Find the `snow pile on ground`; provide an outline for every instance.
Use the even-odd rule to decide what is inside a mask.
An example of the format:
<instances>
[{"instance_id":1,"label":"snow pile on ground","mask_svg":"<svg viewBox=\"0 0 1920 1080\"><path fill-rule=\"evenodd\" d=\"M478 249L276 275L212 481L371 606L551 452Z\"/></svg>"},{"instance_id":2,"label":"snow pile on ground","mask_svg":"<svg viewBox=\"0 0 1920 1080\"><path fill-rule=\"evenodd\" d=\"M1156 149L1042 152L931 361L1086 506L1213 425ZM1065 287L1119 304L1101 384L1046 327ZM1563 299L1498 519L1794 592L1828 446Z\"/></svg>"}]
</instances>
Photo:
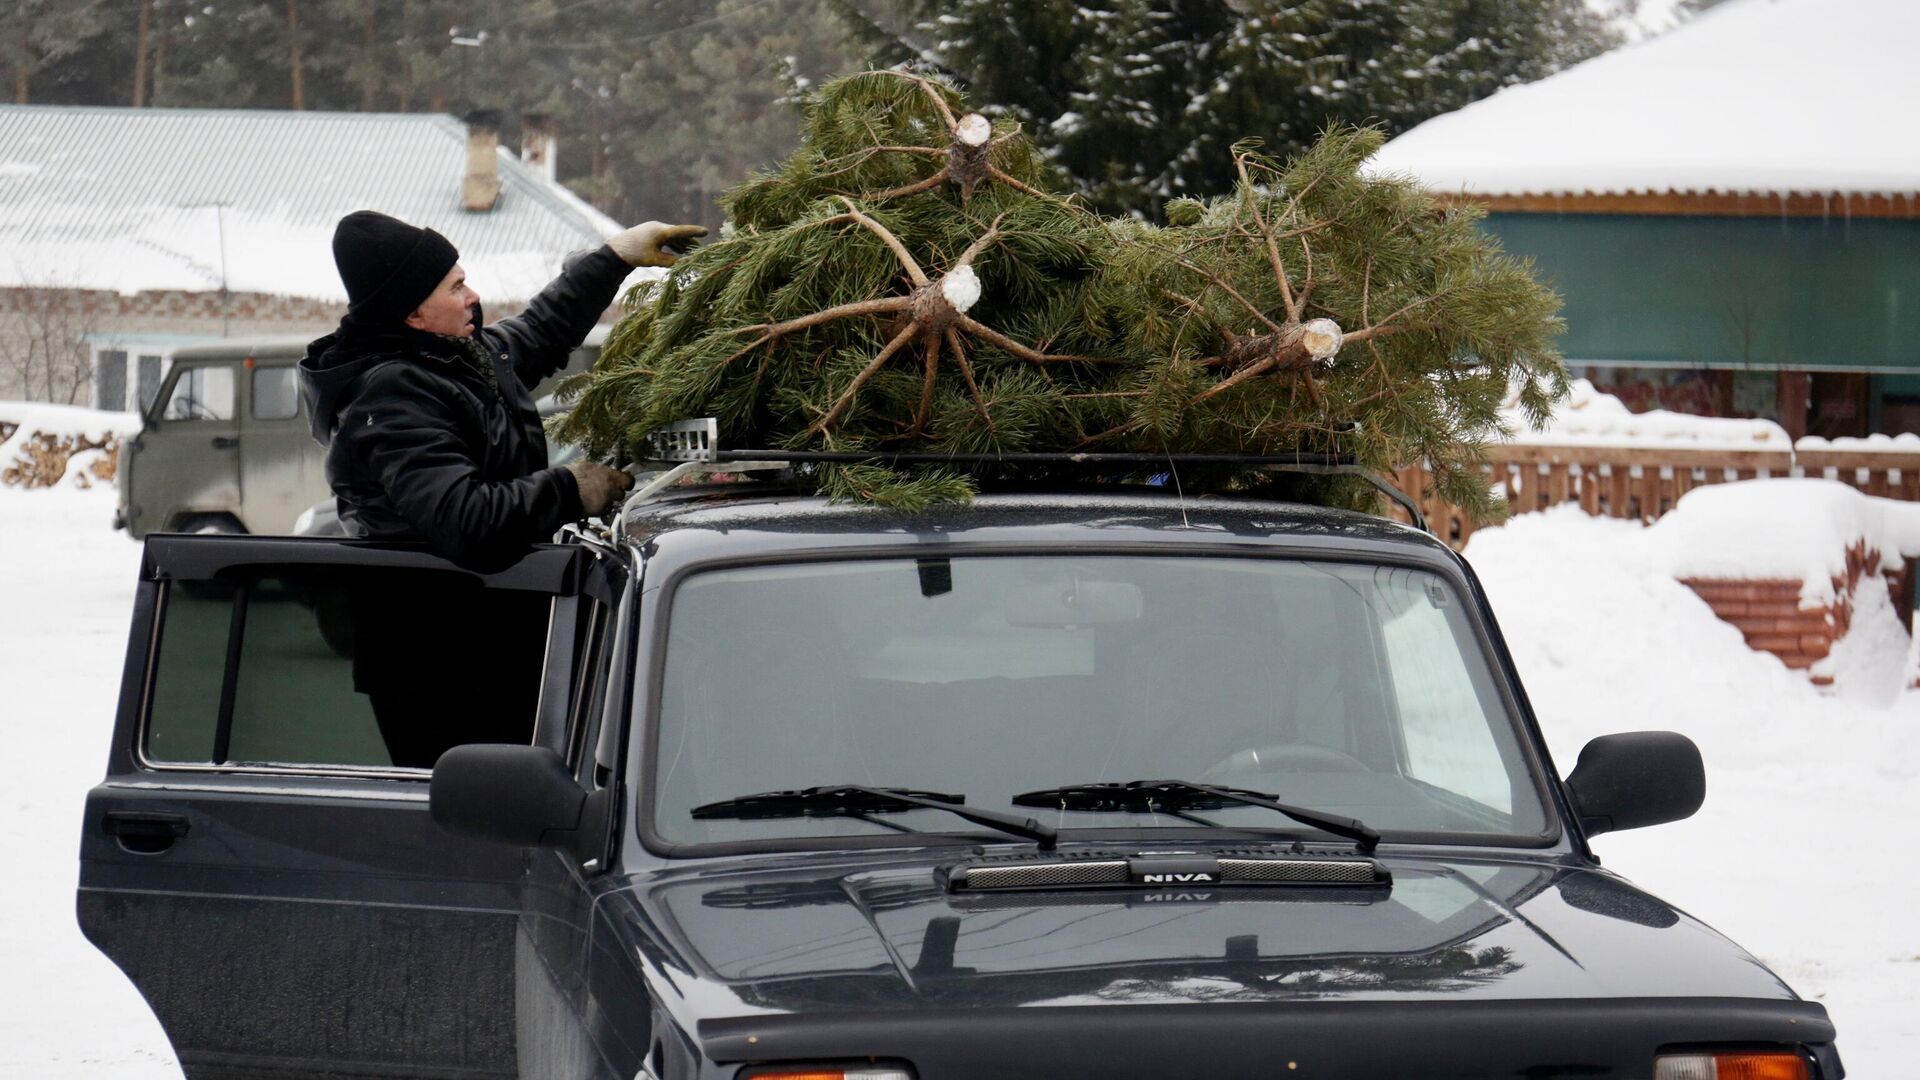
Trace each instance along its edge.
<instances>
[{"instance_id":1,"label":"snow pile on ground","mask_svg":"<svg viewBox=\"0 0 1920 1080\"><path fill-rule=\"evenodd\" d=\"M1514 433L1511 443L1535 445L1670 447L1693 449L1791 450L1794 444L1782 426L1767 420L1706 417L1666 411L1633 412L1618 397L1600 391L1586 378L1571 381L1569 397L1557 404L1546 426L1533 431L1518 404L1517 394L1502 408L1502 419ZM1916 436L1914 449L1920 449L1920 436Z\"/></svg>"},{"instance_id":2,"label":"snow pile on ground","mask_svg":"<svg viewBox=\"0 0 1920 1080\"><path fill-rule=\"evenodd\" d=\"M1609 732L1649 729L1679 730L1699 744L1708 768L1705 807L1689 821L1599 837L1594 846L1607 865L1713 926L1755 953L1804 997L1824 1002L1839 1027L1841 1053L1856 1080L1893 1080L1910 1075L1920 1036L1920 931L1905 902L1920 886L1920 870L1905 856L1906 834L1920 819L1920 695L1902 692L1907 638L1882 590L1862 589L1849 633L1835 653L1839 692L1824 696L1773 656L1754 651L1669 571L1669 540L1633 522L1591 517L1569 505L1475 533L1465 554L1483 580L1560 771L1569 771L1586 741Z\"/></svg>"},{"instance_id":3,"label":"snow pile on ground","mask_svg":"<svg viewBox=\"0 0 1920 1080\"><path fill-rule=\"evenodd\" d=\"M85 793L104 773L141 547L109 525L114 505L111 489L32 491L0 487L0 837L4 837L6 868L0 880L0 1076L39 1080L178 1080L181 1074L153 1013L125 977L81 937L75 918L76 857Z\"/></svg>"},{"instance_id":4,"label":"snow pile on ground","mask_svg":"<svg viewBox=\"0 0 1920 1080\"><path fill-rule=\"evenodd\" d=\"M1457 111L1429 120L1388 143L1372 162L1378 173L1411 174L1436 190L1496 194L1669 191L1913 193L1920 190L1920 125L1889 122L1888 103L1920 101L1920 64L1913 63L1913 43L1920 38L1920 5L1908 0L1728 0L1661 35L1613 51L1537 82L1509 88ZM1812 78L1791 78L1793 72L1822 73Z\"/></svg>"},{"instance_id":5,"label":"snow pile on ground","mask_svg":"<svg viewBox=\"0 0 1920 1080\"><path fill-rule=\"evenodd\" d=\"M0 401L0 472L27 459L29 444L38 436L47 435L59 440L83 439L93 443L110 443L139 431L141 423L138 413L104 411L75 406L32 402ZM80 451L67 459L64 477L55 482L92 487L91 472L93 464L109 451L101 448Z\"/></svg>"},{"instance_id":6,"label":"snow pile on ground","mask_svg":"<svg viewBox=\"0 0 1920 1080\"><path fill-rule=\"evenodd\" d=\"M1880 555L1882 572L1898 571L1904 558L1920 556L1920 504L1868 496L1836 480L1783 478L1720 484L1694 489L1648 530L1647 543L1662 559L1666 571L1674 578L1802 579L1804 604L1822 604L1834 600L1832 579L1846 576L1846 551L1859 543Z\"/></svg>"}]
</instances>

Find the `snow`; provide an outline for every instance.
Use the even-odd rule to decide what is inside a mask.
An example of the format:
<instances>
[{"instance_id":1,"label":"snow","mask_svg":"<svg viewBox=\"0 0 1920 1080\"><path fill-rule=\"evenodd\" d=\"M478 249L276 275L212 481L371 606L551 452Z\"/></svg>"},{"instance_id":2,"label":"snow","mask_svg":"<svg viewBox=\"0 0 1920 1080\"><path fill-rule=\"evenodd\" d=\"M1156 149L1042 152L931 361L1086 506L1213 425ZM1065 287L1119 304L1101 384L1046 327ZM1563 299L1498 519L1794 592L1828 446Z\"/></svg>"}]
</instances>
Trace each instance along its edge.
<instances>
[{"instance_id":1,"label":"snow","mask_svg":"<svg viewBox=\"0 0 1920 1080\"><path fill-rule=\"evenodd\" d=\"M53 1080L178 1080L181 1074L154 1015L125 977L81 937L74 915L78 836L85 793L103 775L141 546L108 526L115 502L110 488L23 491L0 486L0 834L4 839L8 869L0 877L0 1062L0 1076Z\"/></svg>"},{"instance_id":2,"label":"snow","mask_svg":"<svg viewBox=\"0 0 1920 1080\"><path fill-rule=\"evenodd\" d=\"M942 277L940 284L941 294L958 313L964 314L978 302L982 291L981 281L970 264L963 264L952 269Z\"/></svg>"},{"instance_id":3,"label":"snow","mask_svg":"<svg viewBox=\"0 0 1920 1080\"><path fill-rule=\"evenodd\" d=\"M1920 934L1908 912L1920 871L1904 854L1920 811L1920 694L1904 692L1911 645L1880 590L1861 590L1851 632L1836 652L1837 692L1824 696L1770 655L1754 652L1671 574L1682 542L1674 528L1587 517L1570 505L1475 533L1466 553L1486 588L1556 761L1569 770L1586 740L1613 731L1671 728L1696 740L1707 762L1708 798L1699 814L1684 822L1597 838L1595 846L1607 865L1713 926L1758 955L1802 995L1826 1004L1839 1028L1841 1050L1854 1080L1898 1080L1920 1047ZM56 1080L156 1080L180 1077L157 1023L127 980L81 938L74 923L75 851L83 798L104 767L141 547L107 526L114 502L108 489L23 492L0 487L0 824L9 859L0 894L0 1076ZM1771 529L1789 517L1837 516L1820 543L1872 526L1872 514L1815 481L1765 481L1695 492L1669 520L1697 515ZM33 406L77 426L95 422L77 410Z\"/></svg>"},{"instance_id":4,"label":"snow","mask_svg":"<svg viewBox=\"0 0 1920 1080\"><path fill-rule=\"evenodd\" d=\"M1624 730L1665 729L1685 733L1699 745L1707 766L1707 803L1688 821L1598 837L1593 844L1606 865L1717 929L1753 952L1803 996L1824 1003L1838 1027L1841 1052L1853 1080L1890 1080L1911 1075L1920 1032L1920 931L1909 913L1920 875L1908 852L1910 831L1920 819L1920 694L1901 692L1908 638L1879 589L1861 590L1851 631L1835 655L1838 693L1826 697L1771 655L1756 652L1665 569L1668 553L1637 523L1588 516L1569 505L1474 533L1465 554L1481 576L1559 769L1570 770L1581 746L1594 736Z\"/></svg>"},{"instance_id":5,"label":"snow","mask_svg":"<svg viewBox=\"0 0 1920 1080\"><path fill-rule=\"evenodd\" d=\"M1638 41L1672 29L1684 21L1686 15L1682 8L1682 0L1587 0L1588 7L1608 19L1610 24L1629 42Z\"/></svg>"},{"instance_id":6,"label":"snow","mask_svg":"<svg viewBox=\"0 0 1920 1080\"><path fill-rule=\"evenodd\" d=\"M1826 603L1832 599L1832 578L1845 575L1845 551L1859 542L1882 556L1882 570L1897 571L1903 557L1920 556L1920 505L1869 496L1835 480L1781 478L1712 485L1692 490L1648 530L1647 543L1664 557L1663 569L1674 578L1802 579L1802 603Z\"/></svg>"},{"instance_id":7,"label":"snow","mask_svg":"<svg viewBox=\"0 0 1920 1080\"><path fill-rule=\"evenodd\" d=\"M130 412L104 412L83 407L35 402L0 401L0 433L6 432L9 424L18 425L9 436L0 439L0 473L21 458L28 440L39 432L57 437L84 436L96 441L136 433L141 425L139 414ZM68 459L64 483L74 486L95 486L95 481L80 478L102 451L92 450L76 454ZM4 608L0 608L0 619L4 618Z\"/></svg>"},{"instance_id":8,"label":"snow","mask_svg":"<svg viewBox=\"0 0 1920 1080\"><path fill-rule=\"evenodd\" d=\"M1411 174L1436 191L1494 194L1625 193L1633 192L1904 193L1920 192L1920 125L1895 121L1900 103L1920 100L1920 65L1912 61L1913 42L1920 41L1920 5L1908 0L1728 0L1664 34L1618 49L1535 83L1509 88L1457 111L1429 120L1388 143L1371 162L1376 173Z\"/></svg>"},{"instance_id":9,"label":"snow","mask_svg":"<svg viewBox=\"0 0 1920 1080\"><path fill-rule=\"evenodd\" d=\"M268 213L235 208L215 208L145 207L111 235L82 242L63 237L53 230L29 231L0 209L0 232L29 238L12 243L0 263L0 286L101 289L130 295L143 291L215 291L224 286L232 292L296 296L344 303L347 297L331 255L332 223L299 223ZM521 251L492 254L463 253L460 261L475 289L487 300L525 299L534 295L552 279L562 263L562 252ZM46 209L22 206L18 213L44 213Z\"/></svg>"},{"instance_id":10,"label":"snow","mask_svg":"<svg viewBox=\"0 0 1920 1080\"><path fill-rule=\"evenodd\" d=\"M1910 454L1920 452L1920 434L1905 432L1896 435L1874 434L1863 437L1840 437L1829 439L1817 436L1806 436L1796 442L1796 449L1803 451L1816 449L1853 452L1877 452Z\"/></svg>"},{"instance_id":11,"label":"snow","mask_svg":"<svg viewBox=\"0 0 1920 1080\"><path fill-rule=\"evenodd\" d=\"M1705 417L1659 410L1636 414L1615 396L1598 391L1588 379L1575 379L1571 384L1569 396L1557 405L1550 423L1538 431L1530 429L1515 397L1503 409L1503 419L1514 433L1511 442L1532 445L1622 446L1648 448L1671 447L1790 451L1795 445L1783 428L1772 421ZM1912 449L1920 450L1920 436L1914 436Z\"/></svg>"}]
</instances>

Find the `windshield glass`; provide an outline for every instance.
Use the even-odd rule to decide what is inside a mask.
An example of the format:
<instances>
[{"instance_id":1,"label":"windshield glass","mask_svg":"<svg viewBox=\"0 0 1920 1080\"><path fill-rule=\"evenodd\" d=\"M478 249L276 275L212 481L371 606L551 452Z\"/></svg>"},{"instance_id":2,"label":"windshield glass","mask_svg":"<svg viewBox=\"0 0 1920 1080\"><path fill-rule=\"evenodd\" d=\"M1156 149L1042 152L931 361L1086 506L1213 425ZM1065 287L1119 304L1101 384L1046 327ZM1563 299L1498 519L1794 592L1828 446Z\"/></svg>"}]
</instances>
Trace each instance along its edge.
<instances>
[{"instance_id":1,"label":"windshield glass","mask_svg":"<svg viewBox=\"0 0 1920 1080\"><path fill-rule=\"evenodd\" d=\"M997 556L792 563L691 574L671 596L653 792L655 833L676 844L812 836L898 836L903 831L979 834L979 827L925 807L854 816L694 817L694 808L754 793L829 785L868 785L964 794L968 806L1009 812L1018 793L1103 781L1178 779L1265 792L1292 805L1356 818L1384 834L1427 833L1539 837L1546 821L1528 765L1457 595L1439 575L1397 566L1241 558ZM1234 806L1179 813L1017 808L1060 829L1198 829L1209 823L1332 840L1267 808Z\"/></svg>"}]
</instances>

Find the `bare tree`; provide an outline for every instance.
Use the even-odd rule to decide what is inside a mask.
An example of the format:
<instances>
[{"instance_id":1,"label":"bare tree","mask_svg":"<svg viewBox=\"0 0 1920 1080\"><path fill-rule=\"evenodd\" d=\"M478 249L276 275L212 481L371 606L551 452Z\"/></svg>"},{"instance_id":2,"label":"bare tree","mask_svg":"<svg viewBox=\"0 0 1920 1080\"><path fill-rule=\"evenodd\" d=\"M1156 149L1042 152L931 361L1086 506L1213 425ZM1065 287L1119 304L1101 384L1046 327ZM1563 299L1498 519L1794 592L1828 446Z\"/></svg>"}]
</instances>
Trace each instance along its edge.
<instances>
[{"instance_id":1,"label":"bare tree","mask_svg":"<svg viewBox=\"0 0 1920 1080\"><path fill-rule=\"evenodd\" d=\"M68 404L86 404L95 372L89 337L101 327L101 313L98 301L89 291L32 283L0 290L0 372L5 373L5 382L29 399Z\"/></svg>"}]
</instances>

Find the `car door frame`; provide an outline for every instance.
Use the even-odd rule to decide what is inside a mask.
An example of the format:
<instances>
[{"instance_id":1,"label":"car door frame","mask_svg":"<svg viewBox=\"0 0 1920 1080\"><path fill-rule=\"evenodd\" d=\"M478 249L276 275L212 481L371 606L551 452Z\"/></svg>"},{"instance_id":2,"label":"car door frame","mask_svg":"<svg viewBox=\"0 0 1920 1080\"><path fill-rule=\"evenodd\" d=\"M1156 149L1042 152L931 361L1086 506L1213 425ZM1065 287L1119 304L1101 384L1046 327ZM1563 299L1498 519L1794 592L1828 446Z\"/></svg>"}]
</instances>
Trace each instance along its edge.
<instances>
[{"instance_id":1,"label":"car door frame","mask_svg":"<svg viewBox=\"0 0 1920 1080\"><path fill-rule=\"evenodd\" d=\"M287 537L164 536L149 539L136 595L107 777L87 795L77 905L82 932L129 976L157 1014L190 1080L215 1080L270 1071L313 1077L509 1077L515 1075L513 959L528 852L444 833L428 817L428 770L326 765L186 765L150 761L141 749L168 590L235 567L288 565L453 569L416 545ZM588 546L541 545L513 567L483 578L490 587L538 591L553 596L540 708L569 697L548 679L571 678L574 637L556 632L586 593L619 579Z\"/></svg>"}]
</instances>

